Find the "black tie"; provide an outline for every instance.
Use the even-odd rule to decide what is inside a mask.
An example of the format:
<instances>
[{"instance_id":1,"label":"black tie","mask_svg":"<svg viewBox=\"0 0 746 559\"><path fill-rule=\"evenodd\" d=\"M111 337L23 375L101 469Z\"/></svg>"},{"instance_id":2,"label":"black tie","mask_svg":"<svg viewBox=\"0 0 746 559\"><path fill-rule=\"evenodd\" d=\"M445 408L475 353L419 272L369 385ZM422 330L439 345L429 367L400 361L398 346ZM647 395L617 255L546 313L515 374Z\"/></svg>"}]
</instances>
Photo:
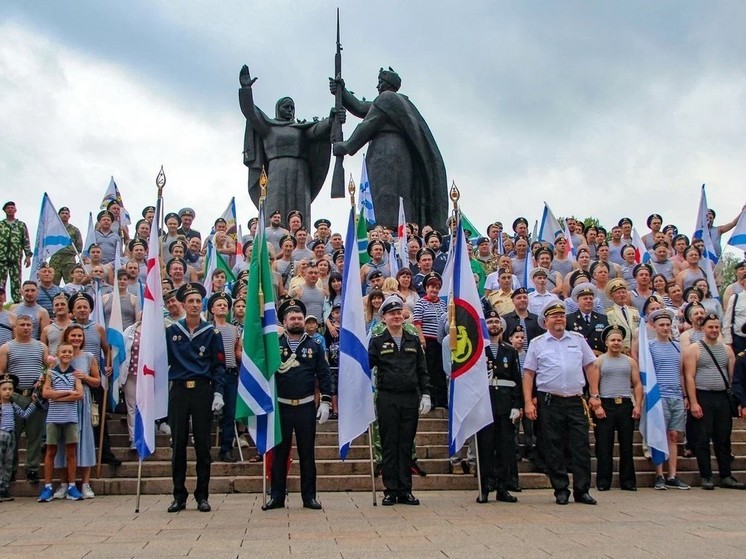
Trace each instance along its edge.
<instances>
[{"instance_id":1,"label":"black tie","mask_svg":"<svg viewBox=\"0 0 746 559\"><path fill-rule=\"evenodd\" d=\"M590 326L590 316L587 314L584 315L585 322L587 326Z\"/></svg>"}]
</instances>

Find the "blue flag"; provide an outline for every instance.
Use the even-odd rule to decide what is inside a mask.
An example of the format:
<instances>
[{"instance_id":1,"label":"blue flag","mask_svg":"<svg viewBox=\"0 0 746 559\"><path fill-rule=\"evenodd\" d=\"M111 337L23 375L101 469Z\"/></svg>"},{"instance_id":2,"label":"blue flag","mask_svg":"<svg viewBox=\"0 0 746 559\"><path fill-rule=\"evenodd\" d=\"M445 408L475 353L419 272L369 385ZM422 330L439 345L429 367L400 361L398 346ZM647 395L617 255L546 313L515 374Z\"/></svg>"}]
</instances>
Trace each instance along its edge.
<instances>
[{"instance_id":1,"label":"blue flag","mask_svg":"<svg viewBox=\"0 0 746 559\"><path fill-rule=\"evenodd\" d=\"M340 458L345 459L351 442L366 430L375 419L372 378L369 364L367 338L365 327L365 319L360 286L360 266L358 257L354 250L346 250L345 255L342 289L341 322L339 348L338 406L339 410L338 435ZM346 247L354 246L356 241L355 211L351 207L345 244Z\"/></svg>"}]
</instances>

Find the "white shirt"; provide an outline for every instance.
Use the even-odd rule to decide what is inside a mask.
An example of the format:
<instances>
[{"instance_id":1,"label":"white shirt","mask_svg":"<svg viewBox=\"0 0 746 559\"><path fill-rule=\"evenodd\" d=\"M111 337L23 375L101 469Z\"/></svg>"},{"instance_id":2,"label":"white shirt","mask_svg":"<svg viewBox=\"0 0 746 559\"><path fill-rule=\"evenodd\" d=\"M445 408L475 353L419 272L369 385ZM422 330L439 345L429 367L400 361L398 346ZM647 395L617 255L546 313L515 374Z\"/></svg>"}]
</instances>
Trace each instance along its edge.
<instances>
[{"instance_id":1,"label":"white shirt","mask_svg":"<svg viewBox=\"0 0 746 559\"><path fill-rule=\"evenodd\" d=\"M558 296L548 291L542 294L537 291L533 291L528 294L528 311L538 316L542 314L543 309L550 301L555 300L559 301Z\"/></svg>"},{"instance_id":2,"label":"white shirt","mask_svg":"<svg viewBox=\"0 0 746 559\"><path fill-rule=\"evenodd\" d=\"M563 396L574 396L582 393L585 383L584 367L594 362L596 357L583 336L575 332L565 331L562 337L558 339L548 332L532 340L529 345L524 364L524 369L534 371L537 390Z\"/></svg>"}]
</instances>

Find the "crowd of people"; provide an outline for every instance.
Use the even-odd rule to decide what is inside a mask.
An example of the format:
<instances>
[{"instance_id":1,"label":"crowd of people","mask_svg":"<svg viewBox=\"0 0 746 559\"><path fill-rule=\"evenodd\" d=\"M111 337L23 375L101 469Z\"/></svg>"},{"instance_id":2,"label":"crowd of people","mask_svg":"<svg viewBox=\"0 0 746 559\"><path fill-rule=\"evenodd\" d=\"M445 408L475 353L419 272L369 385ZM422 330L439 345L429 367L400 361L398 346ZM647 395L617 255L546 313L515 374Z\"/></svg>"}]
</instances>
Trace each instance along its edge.
<instances>
[{"instance_id":1,"label":"crowd of people","mask_svg":"<svg viewBox=\"0 0 746 559\"><path fill-rule=\"evenodd\" d=\"M520 486L516 459L527 458L548 475L558 504L567 504L570 494L568 471L573 473L572 495L577 502L592 504L589 428L595 430L596 490L611 489L615 432L620 456L619 487L636 491L632 435L646 416L639 364L649 351L657 374L668 440L668 462L658 465L654 489L690 489L676 474L680 440L685 432L685 455L696 456L703 490L715 488L710 461L710 440L714 446L721 488L746 488L730 473L732 416L746 417L746 259L736 264L736 281L715 293L707 277L722 275L703 255L703 239L691 239L652 213L642 240L651 258L643 263L632 239L633 220L625 217L608 229L566 217L570 239L559 233L552 244L531 238L525 217L514 219L511 232L495 221L484 232L466 231L471 267L482 302L490 343L486 349L493 424L479 432L465 453L451 456L452 471L470 472L479 460L481 503L494 491L499 501L515 503ZM115 297L119 297L128 354L121 373L131 444L135 445L135 400L143 292L155 207L146 207L132 229L125 225L122 208L115 200L97 215L95 242L86 247L65 206L58 212L74 243L41 265L36 277L21 281L22 268L32 257L27 228L17 217L15 203L5 202L0 231L0 391L2 404L0 500L10 498L9 483L17 474L17 439L26 432L26 480L38 483L42 461L44 483L38 500L93 498L89 479L101 428L103 462L119 465L110 447L105 418L95 417L102 403L101 378L112 374L112 358L105 331ZM174 493L170 513L186 507L186 454L190 425L197 454L197 509L209 511L208 490L211 460L209 429L213 413L222 411L219 461L236 462L233 447L243 443L243 426L234 424L250 258L259 221L250 219L246 237L231 236L224 218L213 221L209 235L192 228L197 213L189 206L165 215L159 241L171 386L168 417L158 421L158 431L172 436ZM408 223L406 254L394 256L395 230L375 226L368 232L367 255L360 274L371 365L375 369L377 424L374 429L377 467L386 489L382 505L420 503L412 494L412 474L426 475L416 459L415 436L419 415L449 404L450 349L447 304L440 295L453 233ZM285 216L272 211L265 230L280 328L281 363L277 384L283 440L271 465L272 493L265 510L283 507L291 434L296 433L304 507L318 509L314 447L316 423L338 417L339 343L344 253L343 238L326 218L308 224L297 209ZM709 209L707 230L719 256L722 237L738 220L714 226L715 212ZM209 251L220 253L228 268L207 265ZM56 468L63 482L55 492L51 481ZM640 348L642 330L648 345Z\"/></svg>"}]
</instances>

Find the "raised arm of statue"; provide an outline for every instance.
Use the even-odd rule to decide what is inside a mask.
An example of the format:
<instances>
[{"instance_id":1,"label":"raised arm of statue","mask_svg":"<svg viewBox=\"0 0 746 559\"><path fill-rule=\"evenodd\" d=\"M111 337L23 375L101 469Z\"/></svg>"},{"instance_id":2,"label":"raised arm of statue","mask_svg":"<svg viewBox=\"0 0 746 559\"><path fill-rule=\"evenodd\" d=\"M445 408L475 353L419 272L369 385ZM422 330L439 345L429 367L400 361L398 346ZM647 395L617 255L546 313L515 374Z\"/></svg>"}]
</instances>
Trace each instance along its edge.
<instances>
[{"instance_id":1,"label":"raised arm of statue","mask_svg":"<svg viewBox=\"0 0 746 559\"><path fill-rule=\"evenodd\" d=\"M252 78L248 66L244 65L241 70L239 76L241 87L239 91L239 101L242 112L252 128L263 137L267 136L270 128L254 104L252 87L257 78Z\"/></svg>"},{"instance_id":2,"label":"raised arm of statue","mask_svg":"<svg viewBox=\"0 0 746 559\"><path fill-rule=\"evenodd\" d=\"M336 80L333 78L329 78L329 86L331 94L335 96L338 85L343 88L343 106L354 115L362 119L367 115L368 111L372 105L372 103L368 101L363 101L356 98L345 86L344 80Z\"/></svg>"}]
</instances>

